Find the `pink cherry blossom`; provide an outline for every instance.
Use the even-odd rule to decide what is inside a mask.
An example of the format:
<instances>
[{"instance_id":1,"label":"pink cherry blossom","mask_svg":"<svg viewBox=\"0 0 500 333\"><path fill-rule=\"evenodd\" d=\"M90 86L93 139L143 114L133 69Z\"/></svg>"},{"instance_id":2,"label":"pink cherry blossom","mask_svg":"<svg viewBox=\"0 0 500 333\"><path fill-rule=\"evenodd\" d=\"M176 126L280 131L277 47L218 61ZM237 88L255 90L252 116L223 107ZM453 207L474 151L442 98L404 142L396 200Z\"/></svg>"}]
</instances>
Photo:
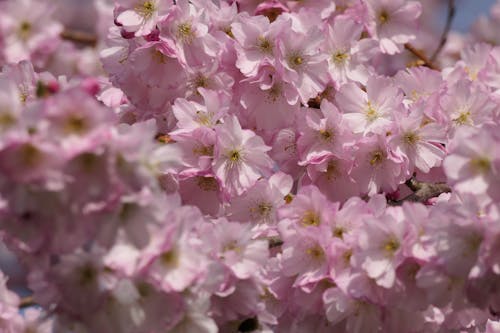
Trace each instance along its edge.
<instances>
[{"instance_id":1,"label":"pink cherry blossom","mask_svg":"<svg viewBox=\"0 0 500 333\"><path fill-rule=\"evenodd\" d=\"M382 52L390 54L401 52L402 45L416 38L416 28L417 18L420 16L422 8L420 3L416 1L398 0L385 0L379 1L371 0L367 0L366 3L368 10L369 17L368 28L373 37L379 41Z\"/></svg>"},{"instance_id":2,"label":"pink cherry blossom","mask_svg":"<svg viewBox=\"0 0 500 333\"><path fill-rule=\"evenodd\" d=\"M232 116L225 119L225 123L220 125L216 128L217 138L217 143L215 147L215 154L213 166L216 175L227 187L229 193L238 195L253 185L261 176L270 172L272 168L272 162L266 153L271 148L264 144L261 138L257 136L251 131L242 129L236 117Z\"/></svg>"},{"instance_id":3,"label":"pink cherry blossom","mask_svg":"<svg viewBox=\"0 0 500 333\"><path fill-rule=\"evenodd\" d=\"M337 17L333 25L328 27L328 34L322 49L329 54L328 60L330 73L333 79L339 86L351 80L365 84L369 73L369 66L368 64L369 58L375 54L377 50L377 42L371 39L365 39L359 40L362 32L362 27L349 17Z\"/></svg>"},{"instance_id":4,"label":"pink cherry blossom","mask_svg":"<svg viewBox=\"0 0 500 333\"><path fill-rule=\"evenodd\" d=\"M299 129L302 134L297 141L299 153L302 158L301 164L316 164L320 163L330 154L339 157L344 156L344 152L348 147L353 145L354 141L350 131L346 130L342 115L333 104L325 100L322 102L320 112L313 109L303 110L304 119L299 122Z\"/></svg>"},{"instance_id":5,"label":"pink cherry blossom","mask_svg":"<svg viewBox=\"0 0 500 333\"><path fill-rule=\"evenodd\" d=\"M306 103L309 99L314 97L319 93L323 91L326 86L328 80L327 75L327 66L326 57L317 51L322 40L322 36L320 31L316 27L312 27L306 32L298 32L293 29L286 29L278 44L279 64L277 64L278 70L283 71L283 79L288 82L294 85L302 103Z\"/></svg>"},{"instance_id":6,"label":"pink cherry blossom","mask_svg":"<svg viewBox=\"0 0 500 333\"><path fill-rule=\"evenodd\" d=\"M390 143L398 155L400 154L406 157L410 163L408 167L411 174L415 168L425 173L429 172L431 168L439 166L445 155L444 147L440 144L446 143L445 134L441 131L438 124L433 123L422 125L424 116L422 108L418 106L413 109L408 117L402 117L395 120L398 128Z\"/></svg>"},{"instance_id":7,"label":"pink cherry blossom","mask_svg":"<svg viewBox=\"0 0 500 333\"><path fill-rule=\"evenodd\" d=\"M120 9L119 13L116 17L116 21L128 32L134 33L137 36L142 36L150 34L155 28L157 24L168 12L170 6L168 1L152 0L119 0L117 3Z\"/></svg>"},{"instance_id":8,"label":"pink cherry blossom","mask_svg":"<svg viewBox=\"0 0 500 333\"><path fill-rule=\"evenodd\" d=\"M395 191L398 185L403 182L409 175L407 167L407 163L402 157L397 155L390 147L385 136L381 135L377 135L363 139L361 148L356 153L356 158L360 163L352 170L351 174L353 178L359 185L359 190L363 193L375 194L380 190L387 192Z\"/></svg>"},{"instance_id":9,"label":"pink cherry blossom","mask_svg":"<svg viewBox=\"0 0 500 333\"><path fill-rule=\"evenodd\" d=\"M455 188L459 192L478 194L489 192L496 198L498 195L497 191L494 187L498 180L498 175L499 151L492 142L496 141L492 134L493 128L481 131L473 129L463 128L458 131L450 144L450 154L444 161L443 166L449 181Z\"/></svg>"},{"instance_id":10,"label":"pink cherry blossom","mask_svg":"<svg viewBox=\"0 0 500 333\"><path fill-rule=\"evenodd\" d=\"M366 92L354 83L348 83L340 88L339 92L336 97L338 107L344 114L344 118L355 133L385 133L389 128L392 123L392 114L402 108L402 95L398 89L390 82L388 78L378 77L372 77L367 81Z\"/></svg>"}]
</instances>

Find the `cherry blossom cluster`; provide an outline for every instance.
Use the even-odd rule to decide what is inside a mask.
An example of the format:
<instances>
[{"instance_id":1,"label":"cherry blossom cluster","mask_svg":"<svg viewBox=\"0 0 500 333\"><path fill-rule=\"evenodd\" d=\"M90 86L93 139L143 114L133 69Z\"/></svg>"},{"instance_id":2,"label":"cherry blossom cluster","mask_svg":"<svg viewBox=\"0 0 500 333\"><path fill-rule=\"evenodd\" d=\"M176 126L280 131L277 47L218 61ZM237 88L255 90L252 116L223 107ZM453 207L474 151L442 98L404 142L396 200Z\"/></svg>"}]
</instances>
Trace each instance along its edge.
<instances>
[{"instance_id":1,"label":"cherry blossom cluster","mask_svg":"<svg viewBox=\"0 0 500 333\"><path fill-rule=\"evenodd\" d=\"M500 49L491 33L500 20L498 3L489 16L478 20L470 36L453 36L437 58L427 56L439 42L428 29L430 11L439 4L430 0L339 0L293 1L116 0L114 10L105 11L107 1L98 1L110 26L105 46L97 46L106 76L80 69L68 72L67 61L59 67L56 59L65 59L64 25L47 13L50 1L0 1L0 63L5 64L0 75L0 238L25 266L32 307L9 289L6 276L0 271L0 332L89 332L153 333L160 332L279 332L500 333ZM81 64L87 52L97 51L68 46Z\"/></svg>"},{"instance_id":2,"label":"cherry blossom cluster","mask_svg":"<svg viewBox=\"0 0 500 333\"><path fill-rule=\"evenodd\" d=\"M99 61L97 49L90 47L83 48L78 45L68 40L76 37L72 35L76 25L77 38L82 22L67 22L66 17L75 17L75 11L78 10L75 0L0 0L0 66L11 63L16 63L23 60L29 60L38 71L48 70L55 75L100 75L102 71ZM95 12L96 22L95 30L96 34L95 40L90 44L98 44L99 48L103 47L102 42L111 23L106 21L112 20L112 2L108 0L89 0L87 6L90 12Z\"/></svg>"}]
</instances>

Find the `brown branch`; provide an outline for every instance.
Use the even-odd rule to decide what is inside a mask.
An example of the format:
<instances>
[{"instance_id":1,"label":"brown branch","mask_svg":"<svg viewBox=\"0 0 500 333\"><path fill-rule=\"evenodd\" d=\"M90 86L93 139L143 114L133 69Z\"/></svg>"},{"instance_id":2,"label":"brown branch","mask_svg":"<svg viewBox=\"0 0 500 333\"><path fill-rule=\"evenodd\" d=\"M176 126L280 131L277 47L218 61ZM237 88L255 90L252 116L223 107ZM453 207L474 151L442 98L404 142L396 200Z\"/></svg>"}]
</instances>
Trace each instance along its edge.
<instances>
[{"instance_id":1,"label":"brown branch","mask_svg":"<svg viewBox=\"0 0 500 333\"><path fill-rule=\"evenodd\" d=\"M402 205L405 201L414 202L418 202L425 203L430 199L438 196L443 193L447 193L451 192L451 188L445 183L431 183L423 182L419 181L414 178L412 178L404 183L415 193L413 193L402 199L395 201L390 202L390 204L395 206Z\"/></svg>"},{"instance_id":2,"label":"brown branch","mask_svg":"<svg viewBox=\"0 0 500 333\"><path fill-rule=\"evenodd\" d=\"M268 237L269 247L270 249L281 246L284 242L278 237L270 237L269 239Z\"/></svg>"},{"instance_id":3,"label":"brown branch","mask_svg":"<svg viewBox=\"0 0 500 333\"><path fill-rule=\"evenodd\" d=\"M334 87L330 85L328 85L324 90L315 97L310 99L309 99L307 104L309 108L321 109L320 108L320 106L323 99L331 97L333 90L334 92Z\"/></svg>"},{"instance_id":4,"label":"brown branch","mask_svg":"<svg viewBox=\"0 0 500 333\"><path fill-rule=\"evenodd\" d=\"M31 306L36 305L32 296L28 296L21 299L19 307L22 308L30 307Z\"/></svg>"},{"instance_id":5,"label":"brown branch","mask_svg":"<svg viewBox=\"0 0 500 333\"><path fill-rule=\"evenodd\" d=\"M61 38L66 40L85 45L94 47L97 43L97 36L94 34L81 31L67 29L60 33Z\"/></svg>"},{"instance_id":6,"label":"brown branch","mask_svg":"<svg viewBox=\"0 0 500 333\"><path fill-rule=\"evenodd\" d=\"M423 65L431 69L436 70L440 70L423 52L415 48L415 47L408 43L407 42L404 46L406 50L407 50L423 62Z\"/></svg>"},{"instance_id":7,"label":"brown branch","mask_svg":"<svg viewBox=\"0 0 500 333\"><path fill-rule=\"evenodd\" d=\"M456 12L455 1L456 0L448 0L448 13L444 29L442 33L440 38L440 42L437 48L434 52L430 58L431 61L434 62L439 54L442 50L447 41L448 35L451 28L451 25Z\"/></svg>"}]
</instances>

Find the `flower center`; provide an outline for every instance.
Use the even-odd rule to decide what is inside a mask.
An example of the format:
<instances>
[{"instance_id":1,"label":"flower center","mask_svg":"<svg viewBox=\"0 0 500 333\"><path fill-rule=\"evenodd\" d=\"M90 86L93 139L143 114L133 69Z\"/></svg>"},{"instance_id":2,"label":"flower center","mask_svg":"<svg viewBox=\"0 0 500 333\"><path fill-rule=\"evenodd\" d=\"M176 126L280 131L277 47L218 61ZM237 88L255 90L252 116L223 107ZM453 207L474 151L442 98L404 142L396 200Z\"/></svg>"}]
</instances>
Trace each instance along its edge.
<instances>
[{"instance_id":1,"label":"flower center","mask_svg":"<svg viewBox=\"0 0 500 333\"><path fill-rule=\"evenodd\" d=\"M379 118L379 114L370 101L367 102L366 114L366 118L370 123L378 118Z\"/></svg>"},{"instance_id":2,"label":"flower center","mask_svg":"<svg viewBox=\"0 0 500 333\"><path fill-rule=\"evenodd\" d=\"M322 248L318 245L317 244L307 249L306 252L308 255L312 257L312 259L317 260L322 260L324 257L324 252Z\"/></svg>"},{"instance_id":3,"label":"flower center","mask_svg":"<svg viewBox=\"0 0 500 333\"><path fill-rule=\"evenodd\" d=\"M186 22L179 24L177 28L177 37L181 40L187 43L189 43L193 40L194 36L194 32L190 23L189 22Z\"/></svg>"},{"instance_id":4,"label":"flower center","mask_svg":"<svg viewBox=\"0 0 500 333\"><path fill-rule=\"evenodd\" d=\"M273 207L271 203L266 202L262 202L257 205L257 206L250 208L251 213L257 213L258 217L262 218L266 218L270 216Z\"/></svg>"},{"instance_id":5,"label":"flower center","mask_svg":"<svg viewBox=\"0 0 500 333\"><path fill-rule=\"evenodd\" d=\"M86 119L80 115L73 115L69 116L64 125L64 129L65 133L70 134L82 134L86 132L88 128L88 125Z\"/></svg>"},{"instance_id":6,"label":"flower center","mask_svg":"<svg viewBox=\"0 0 500 333\"><path fill-rule=\"evenodd\" d=\"M408 145L413 146L420 140L420 137L414 132L408 132L403 135L403 139L404 143Z\"/></svg>"},{"instance_id":7,"label":"flower center","mask_svg":"<svg viewBox=\"0 0 500 333\"><path fill-rule=\"evenodd\" d=\"M389 20L390 17L388 12L386 10L382 10L379 15L379 23L382 25L386 24Z\"/></svg>"},{"instance_id":8,"label":"flower center","mask_svg":"<svg viewBox=\"0 0 500 333\"><path fill-rule=\"evenodd\" d=\"M338 226L334 228L332 233L334 237L338 238L343 239L343 236L346 230L342 227Z\"/></svg>"},{"instance_id":9,"label":"flower center","mask_svg":"<svg viewBox=\"0 0 500 333\"><path fill-rule=\"evenodd\" d=\"M371 157L369 162L371 166L377 166L381 164L385 158L386 156L382 150L377 150L371 154Z\"/></svg>"},{"instance_id":10,"label":"flower center","mask_svg":"<svg viewBox=\"0 0 500 333\"><path fill-rule=\"evenodd\" d=\"M329 181L336 179L339 174L340 174L338 166L336 161L329 161L327 167L326 172L326 176Z\"/></svg>"},{"instance_id":11,"label":"flower center","mask_svg":"<svg viewBox=\"0 0 500 333\"><path fill-rule=\"evenodd\" d=\"M259 49L262 53L268 54L272 54L273 48L273 46L271 42L266 38L261 36L261 37L258 38L258 42L257 45Z\"/></svg>"},{"instance_id":12,"label":"flower center","mask_svg":"<svg viewBox=\"0 0 500 333\"><path fill-rule=\"evenodd\" d=\"M144 19L148 19L151 18L156 10L156 7L154 1L146 1L136 7L136 12L140 14Z\"/></svg>"},{"instance_id":13,"label":"flower center","mask_svg":"<svg viewBox=\"0 0 500 333\"><path fill-rule=\"evenodd\" d=\"M162 52L158 50L154 50L152 56L153 61L157 63L158 64L166 64L166 57Z\"/></svg>"},{"instance_id":14,"label":"flower center","mask_svg":"<svg viewBox=\"0 0 500 333\"><path fill-rule=\"evenodd\" d=\"M389 241L384 244L383 249L390 254L392 254L398 250L400 246L400 244L398 240L394 238L391 238Z\"/></svg>"},{"instance_id":15,"label":"flower center","mask_svg":"<svg viewBox=\"0 0 500 333\"><path fill-rule=\"evenodd\" d=\"M238 150L231 150L228 155L230 160L235 163L239 162L241 158L240 151Z\"/></svg>"},{"instance_id":16,"label":"flower center","mask_svg":"<svg viewBox=\"0 0 500 333\"><path fill-rule=\"evenodd\" d=\"M342 258L346 264L350 263L351 258L353 254L352 250L350 249L349 249L342 254Z\"/></svg>"},{"instance_id":17,"label":"flower center","mask_svg":"<svg viewBox=\"0 0 500 333\"><path fill-rule=\"evenodd\" d=\"M234 34L232 32L231 27L226 27L222 29L222 31L231 38L234 39Z\"/></svg>"},{"instance_id":18,"label":"flower center","mask_svg":"<svg viewBox=\"0 0 500 333\"><path fill-rule=\"evenodd\" d=\"M9 112L1 112L0 115L0 129L3 129L8 128L12 126L16 123L16 118Z\"/></svg>"},{"instance_id":19,"label":"flower center","mask_svg":"<svg viewBox=\"0 0 500 333\"><path fill-rule=\"evenodd\" d=\"M309 210L305 212L301 221L304 226L319 226L321 223L320 217L313 211Z\"/></svg>"},{"instance_id":20,"label":"flower center","mask_svg":"<svg viewBox=\"0 0 500 333\"><path fill-rule=\"evenodd\" d=\"M237 253L241 252L242 249L241 248L238 244L236 240L232 240L224 245L222 251L223 252L233 251Z\"/></svg>"},{"instance_id":21,"label":"flower center","mask_svg":"<svg viewBox=\"0 0 500 333\"><path fill-rule=\"evenodd\" d=\"M24 21L20 23L19 30L19 35L22 40L24 40L28 39L29 36L32 29L32 26L30 22Z\"/></svg>"},{"instance_id":22,"label":"flower center","mask_svg":"<svg viewBox=\"0 0 500 333\"><path fill-rule=\"evenodd\" d=\"M21 149L20 150L20 156L22 164L27 167L34 167L39 163L40 163L42 158L42 154L39 149L30 143L26 143L28 144L23 145Z\"/></svg>"},{"instance_id":23,"label":"flower center","mask_svg":"<svg viewBox=\"0 0 500 333\"><path fill-rule=\"evenodd\" d=\"M470 166L473 171L477 173L484 174L488 173L490 171L491 167L491 161L486 157L479 157L472 159L470 162Z\"/></svg>"},{"instance_id":24,"label":"flower center","mask_svg":"<svg viewBox=\"0 0 500 333\"><path fill-rule=\"evenodd\" d=\"M160 259L161 264L167 267L174 267L178 265L179 260L178 256L175 251L176 250L170 250L161 254Z\"/></svg>"},{"instance_id":25,"label":"flower center","mask_svg":"<svg viewBox=\"0 0 500 333\"><path fill-rule=\"evenodd\" d=\"M276 102L282 95L282 88L280 84L276 83L268 90L268 99L272 101L272 102Z\"/></svg>"},{"instance_id":26,"label":"flower center","mask_svg":"<svg viewBox=\"0 0 500 333\"><path fill-rule=\"evenodd\" d=\"M196 111L195 121L202 125L209 127L212 125L212 119L213 113L209 112Z\"/></svg>"},{"instance_id":27,"label":"flower center","mask_svg":"<svg viewBox=\"0 0 500 333\"><path fill-rule=\"evenodd\" d=\"M462 125L469 124L471 123L470 115L471 117L471 112L469 111L464 111L460 112L458 117L452 120L458 125Z\"/></svg>"},{"instance_id":28,"label":"flower center","mask_svg":"<svg viewBox=\"0 0 500 333\"><path fill-rule=\"evenodd\" d=\"M194 91L195 91L199 94L197 91L197 88L208 88L210 84L210 79L202 74L200 73L198 73L192 81L192 86Z\"/></svg>"},{"instance_id":29,"label":"flower center","mask_svg":"<svg viewBox=\"0 0 500 333\"><path fill-rule=\"evenodd\" d=\"M298 68L302 65L304 61L303 57L299 54L293 54L288 57L288 62L289 66L293 69L297 69Z\"/></svg>"},{"instance_id":30,"label":"flower center","mask_svg":"<svg viewBox=\"0 0 500 333\"><path fill-rule=\"evenodd\" d=\"M334 135L331 130L326 129L322 129L318 131L321 139L326 142L331 142L334 136Z\"/></svg>"},{"instance_id":31,"label":"flower center","mask_svg":"<svg viewBox=\"0 0 500 333\"><path fill-rule=\"evenodd\" d=\"M346 62L349 58L349 54L345 52L339 51L332 55L332 60L335 64L340 65L345 64Z\"/></svg>"}]
</instances>

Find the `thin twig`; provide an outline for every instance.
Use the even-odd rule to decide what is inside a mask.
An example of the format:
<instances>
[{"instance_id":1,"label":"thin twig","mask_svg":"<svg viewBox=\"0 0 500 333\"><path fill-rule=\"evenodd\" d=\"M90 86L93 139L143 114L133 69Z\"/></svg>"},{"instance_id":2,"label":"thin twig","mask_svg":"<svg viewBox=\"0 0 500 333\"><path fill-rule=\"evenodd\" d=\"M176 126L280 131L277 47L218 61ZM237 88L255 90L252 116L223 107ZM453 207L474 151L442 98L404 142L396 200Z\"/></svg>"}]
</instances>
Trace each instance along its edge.
<instances>
[{"instance_id":1,"label":"thin twig","mask_svg":"<svg viewBox=\"0 0 500 333\"><path fill-rule=\"evenodd\" d=\"M407 42L404 46L406 50L407 50L423 62L424 66L434 70L439 70L439 68L421 51L415 48L415 47L408 43Z\"/></svg>"},{"instance_id":2,"label":"thin twig","mask_svg":"<svg viewBox=\"0 0 500 333\"><path fill-rule=\"evenodd\" d=\"M452 22L456 12L455 1L456 0L448 0L448 13L444 29L440 38L440 42L437 48L430 58L431 62L434 62L437 57L442 50L447 41L449 32L450 31Z\"/></svg>"},{"instance_id":3,"label":"thin twig","mask_svg":"<svg viewBox=\"0 0 500 333\"><path fill-rule=\"evenodd\" d=\"M19 307L22 308L30 307L31 306L36 305L32 296L28 296L21 299Z\"/></svg>"},{"instance_id":4,"label":"thin twig","mask_svg":"<svg viewBox=\"0 0 500 333\"><path fill-rule=\"evenodd\" d=\"M81 31L73 30L69 30L67 29L60 33L61 38L67 40L78 43L90 46L95 46L97 43L97 36L94 34Z\"/></svg>"}]
</instances>

